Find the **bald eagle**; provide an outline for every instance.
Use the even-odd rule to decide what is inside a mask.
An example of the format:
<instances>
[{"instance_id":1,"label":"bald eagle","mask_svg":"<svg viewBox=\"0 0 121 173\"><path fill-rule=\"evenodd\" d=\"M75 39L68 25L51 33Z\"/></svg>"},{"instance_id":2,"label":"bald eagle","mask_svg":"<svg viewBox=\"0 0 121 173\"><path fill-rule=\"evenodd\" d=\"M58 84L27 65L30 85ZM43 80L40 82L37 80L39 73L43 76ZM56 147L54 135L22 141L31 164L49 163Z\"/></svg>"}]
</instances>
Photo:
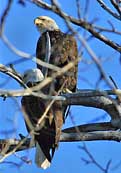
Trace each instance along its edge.
<instances>
[{"instance_id":1,"label":"bald eagle","mask_svg":"<svg viewBox=\"0 0 121 173\"><path fill-rule=\"evenodd\" d=\"M61 68L68 64L69 62L73 62L77 61L78 52L77 51L77 45L75 40L73 36L65 33L61 32L58 26L54 20L47 16L40 16L35 19L34 22L38 29L41 34L40 38L38 40L36 50L36 57L41 60L54 65ZM64 117L67 107L62 105L62 101L55 101L50 108L41 124L40 130L35 133L36 149L36 154L35 159L37 166L45 169L49 167L55 151L58 145L61 133L61 129L64 121ZM51 84L46 85L42 90L43 93L53 96L59 93L67 92L68 91L75 92L76 88L77 78L77 63L71 69L51 82ZM25 96L22 100L22 106L25 112L29 118L31 123L35 126L46 110L46 109L50 103L50 100L45 100L41 98L33 96ZM55 70L53 69L46 68L37 63L37 68L41 71L45 78L50 77L55 73ZM31 81L27 81L30 86L32 86L32 84L36 85L38 82L33 83L32 81L33 79L30 77ZM28 75L28 73L24 75L25 79ZM28 131L30 131L28 125L27 126ZM51 49L47 52L48 47ZM28 76L35 76L32 74Z\"/></svg>"}]
</instances>

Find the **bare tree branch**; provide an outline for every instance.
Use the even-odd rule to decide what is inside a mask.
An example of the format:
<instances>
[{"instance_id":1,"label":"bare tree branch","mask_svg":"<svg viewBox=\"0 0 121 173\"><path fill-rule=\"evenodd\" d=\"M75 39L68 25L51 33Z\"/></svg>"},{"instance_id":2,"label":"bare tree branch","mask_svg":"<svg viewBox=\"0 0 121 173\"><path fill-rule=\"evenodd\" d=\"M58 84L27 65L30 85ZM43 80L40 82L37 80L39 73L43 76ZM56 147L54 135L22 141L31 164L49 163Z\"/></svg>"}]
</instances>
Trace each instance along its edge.
<instances>
[{"instance_id":1,"label":"bare tree branch","mask_svg":"<svg viewBox=\"0 0 121 173\"><path fill-rule=\"evenodd\" d=\"M110 1L114 7L118 12L121 18L121 11L118 4L115 0L110 0Z\"/></svg>"},{"instance_id":2,"label":"bare tree branch","mask_svg":"<svg viewBox=\"0 0 121 173\"><path fill-rule=\"evenodd\" d=\"M121 19L120 15L119 15L111 10L103 1L104 0L97 0L97 1L103 9L113 16L114 17L119 20L121 20ZM118 10L119 13L119 9L117 8L117 4L116 7Z\"/></svg>"},{"instance_id":3,"label":"bare tree branch","mask_svg":"<svg viewBox=\"0 0 121 173\"><path fill-rule=\"evenodd\" d=\"M66 133L62 131L62 134L60 138L60 142L66 142L83 141L88 141L103 140L107 140L120 142L121 140L121 132L119 131L101 131L93 132L89 132L71 133ZM1 139L0 142L0 149L2 153L0 154L5 155L3 154L8 153L7 157L13 153L17 151L19 151L34 147L35 147L34 141L31 141L31 139L26 137L24 138L19 140L17 139ZM66 129L65 130L66 132Z\"/></svg>"},{"instance_id":4,"label":"bare tree branch","mask_svg":"<svg viewBox=\"0 0 121 173\"><path fill-rule=\"evenodd\" d=\"M112 131L117 130L117 128L112 126L113 125L109 122L106 122L102 123L98 123L86 124L72 127L64 129L63 132L66 133L77 133L79 130L81 132L85 132L100 131ZM77 130L78 128L78 131Z\"/></svg>"},{"instance_id":5,"label":"bare tree branch","mask_svg":"<svg viewBox=\"0 0 121 173\"><path fill-rule=\"evenodd\" d=\"M80 149L82 150L88 155L89 159L86 159L82 157L82 161L86 163L87 164L91 164L89 163L93 164L101 170L102 172L107 173L109 172L109 169L111 164L111 160L108 161L106 165L107 166L102 166L94 157L88 149L85 143L83 143L83 146L79 146Z\"/></svg>"},{"instance_id":6,"label":"bare tree branch","mask_svg":"<svg viewBox=\"0 0 121 173\"><path fill-rule=\"evenodd\" d=\"M0 22L0 37L3 33L4 29L5 20L11 7L13 0L8 0L7 6L6 7L1 17Z\"/></svg>"}]
</instances>

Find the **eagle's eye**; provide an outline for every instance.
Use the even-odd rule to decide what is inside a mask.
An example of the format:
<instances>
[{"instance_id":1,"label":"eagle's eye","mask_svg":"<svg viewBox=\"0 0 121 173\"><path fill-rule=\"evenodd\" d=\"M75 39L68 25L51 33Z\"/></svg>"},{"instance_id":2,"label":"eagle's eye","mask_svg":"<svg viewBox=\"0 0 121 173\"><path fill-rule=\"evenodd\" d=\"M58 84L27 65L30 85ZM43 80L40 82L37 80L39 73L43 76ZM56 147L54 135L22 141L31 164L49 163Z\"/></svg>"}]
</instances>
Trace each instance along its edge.
<instances>
[{"instance_id":1,"label":"eagle's eye","mask_svg":"<svg viewBox=\"0 0 121 173\"><path fill-rule=\"evenodd\" d=\"M44 17L43 19L42 17L42 21L45 21Z\"/></svg>"}]
</instances>

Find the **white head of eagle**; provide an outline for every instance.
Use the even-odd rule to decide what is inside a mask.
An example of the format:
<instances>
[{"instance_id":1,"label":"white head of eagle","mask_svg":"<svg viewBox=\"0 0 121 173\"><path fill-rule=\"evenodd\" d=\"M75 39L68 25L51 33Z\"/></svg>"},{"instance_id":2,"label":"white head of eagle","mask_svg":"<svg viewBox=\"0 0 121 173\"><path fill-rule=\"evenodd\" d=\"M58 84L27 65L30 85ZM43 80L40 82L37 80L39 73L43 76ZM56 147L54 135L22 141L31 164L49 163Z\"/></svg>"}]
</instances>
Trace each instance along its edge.
<instances>
[{"instance_id":1,"label":"white head of eagle","mask_svg":"<svg viewBox=\"0 0 121 173\"><path fill-rule=\"evenodd\" d=\"M33 69L29 69L24 72L23 76L23 80L26 85L29 81L30 82L34 83L41 82L44 78L43 74L40 69L35 68Z\"/></svg>"},{"instance_id":2,"label":"white head of eagle","mask_svg":"<svg viewBox=\"0 0 121 173\"><path fill-rule=\"evenodd\" d=\"M37 17L34 21L34 25L35 24L38 30L41 34L47 31L59 30L59 28L55 21L51 18L47 16L41 16Z\"/></svg>"}]
</instances>

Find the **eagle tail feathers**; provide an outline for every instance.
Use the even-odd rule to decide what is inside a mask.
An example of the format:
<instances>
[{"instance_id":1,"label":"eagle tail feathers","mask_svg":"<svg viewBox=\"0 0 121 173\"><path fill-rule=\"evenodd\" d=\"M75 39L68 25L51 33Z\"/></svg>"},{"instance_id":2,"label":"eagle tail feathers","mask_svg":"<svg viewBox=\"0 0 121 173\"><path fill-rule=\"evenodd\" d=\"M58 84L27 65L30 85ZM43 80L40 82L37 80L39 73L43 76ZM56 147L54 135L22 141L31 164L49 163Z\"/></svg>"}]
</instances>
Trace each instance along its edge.
<instances>
[{"instance_id":1,"label":"eagle tail feathers","mask_svg":"<svg viewBox=\"0 0 121 173\"><path fill-rule=\"evenodd\" d=\"M35 161L38 167L40 167L44 169L48 169L46 168L50 167L51 162L50 164L50 162L45 155L42 150L37 141L36 146L36 148Z\"/></svg>"}]
</instances>

